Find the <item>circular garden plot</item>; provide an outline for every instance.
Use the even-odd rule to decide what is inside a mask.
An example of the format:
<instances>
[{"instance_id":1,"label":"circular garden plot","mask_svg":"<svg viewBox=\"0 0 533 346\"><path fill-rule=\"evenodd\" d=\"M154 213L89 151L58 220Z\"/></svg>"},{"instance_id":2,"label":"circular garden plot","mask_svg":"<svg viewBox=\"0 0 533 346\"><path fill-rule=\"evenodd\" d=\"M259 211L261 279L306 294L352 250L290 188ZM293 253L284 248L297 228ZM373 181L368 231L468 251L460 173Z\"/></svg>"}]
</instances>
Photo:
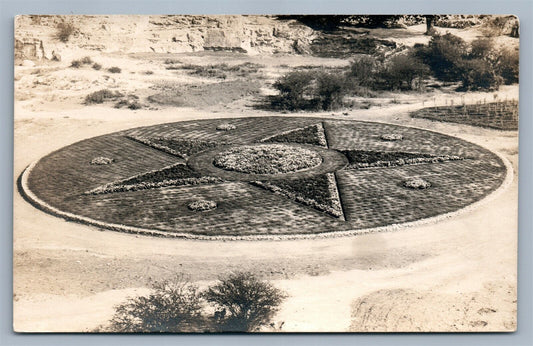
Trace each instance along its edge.
<instances>
[{"instance_id":1,"label":"circular garden plot","mask_svg":"<svg viewBox=\"0 0 533 346\"><path fill-rule=\"evenodd\" d=\"M242 238L301 237L321 235L356 233L429 218L456 211L478 201L499 187L506 177L506 166L497 155L483 148L460 139L424 130L384 124L311 118L265 117L188 121L131 129L81 141L49 154L25 170L19 181L22 194L35 205L44 210L67 219L110 229L163 236L209 238ZM221 127L232 129L220 131Z\"/></svg>"}]
</instances>

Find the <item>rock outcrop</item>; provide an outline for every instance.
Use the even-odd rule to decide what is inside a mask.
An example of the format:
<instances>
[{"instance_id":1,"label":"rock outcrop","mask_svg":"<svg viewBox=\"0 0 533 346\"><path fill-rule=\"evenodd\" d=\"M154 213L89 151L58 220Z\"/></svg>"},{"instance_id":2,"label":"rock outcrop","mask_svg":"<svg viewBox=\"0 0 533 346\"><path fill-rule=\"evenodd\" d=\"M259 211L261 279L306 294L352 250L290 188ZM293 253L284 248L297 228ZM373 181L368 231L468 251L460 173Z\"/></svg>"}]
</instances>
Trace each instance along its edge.
<instances>
[{"instance_id":1,"label":"rock outcrop","mask_svg":"<svg viewBox=\"0 0 533 346\"><path fill-rule=\"evenodd\" d=\"M293 53L300 54L308 52L311 42L318 35L315 31L293 20L279 20L272 16L175 16L171 15L157 16L17 16L15 23L16 28L15 49L16 59L60 59L60 55L67 56L75 55L77 51L91 51L135 53L145 52L172 53L194 52L208 50L220 50L235 51L250 54L275 53ZM56 38L59 23L71 23L76 29L65 43Z\"/></svg>"}]
</instances>

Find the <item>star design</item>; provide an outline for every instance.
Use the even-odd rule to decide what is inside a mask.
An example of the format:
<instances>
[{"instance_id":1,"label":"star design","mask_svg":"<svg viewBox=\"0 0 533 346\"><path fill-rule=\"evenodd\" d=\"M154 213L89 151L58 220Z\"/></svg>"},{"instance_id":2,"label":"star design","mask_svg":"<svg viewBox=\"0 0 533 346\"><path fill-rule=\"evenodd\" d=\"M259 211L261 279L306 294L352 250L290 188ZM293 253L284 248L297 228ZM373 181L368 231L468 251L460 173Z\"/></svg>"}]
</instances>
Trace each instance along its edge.
<instances>
[{"instance_id":1,"label":"star design","mask_svg":"<svg viewBox=\"0 0 533 346\"><path fill-rule=\"evenodd\" d=\"M342 155L344 162L329 171L321 171L315 174L294 172L281 179L273 179L268 176L259 176L251 175L246 181L250 184L272 193L282 196L335 218L345 220L335 172L340 169L345 170L373 169L384 167L392 167L416 164L429 164L463 159L462 157L449 155L437 156L428 154L391 151L368 151L353 149L335 150ZM203 173L189 164L189 159L206 151L215 151L222 146L226 147L232 143L212 141L195 140L171 137L162 137L131 135L125 135L128 139L175 156L182 161L159 169L146 172L121 180L108 183L83 193L91 195L125 192L166 187L178 187L194 185L218 184L228 181L226 177ZM328 143L322 122L301 128L291 129L259 140L260 143L266 143L295 144L328 149ZM402 140L402 136L398 134L383 135L382 140Z\"/></svg>"}]
</instances>

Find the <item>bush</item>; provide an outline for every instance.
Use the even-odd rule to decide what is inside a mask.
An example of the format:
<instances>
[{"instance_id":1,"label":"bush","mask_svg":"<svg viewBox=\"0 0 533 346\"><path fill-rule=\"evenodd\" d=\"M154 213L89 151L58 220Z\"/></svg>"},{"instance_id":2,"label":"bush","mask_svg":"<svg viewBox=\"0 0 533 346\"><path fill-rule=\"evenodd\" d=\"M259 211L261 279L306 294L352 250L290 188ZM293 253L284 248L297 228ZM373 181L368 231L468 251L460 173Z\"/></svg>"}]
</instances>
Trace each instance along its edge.
<instances>
[{"instance_id":1,"label":"bush","mask_svg":"<svg viewBox=\"0 0 533 346\"><path fill-rule=\"evenodd\" d=\"M328 110L337 108L342 105L343 97L348 93L347 82L345 76L338 72L332 72L330 73L318 70L319 71L298 71L289 73L285 75L272 85L280 92L279 98L275 98L271 104L276 108L290 110Z\"/></svg>"},{"instance_id":2,"label":"bush","mask_svg":"<svg viewBox=\"0 0 533 346\"><path fill-rule=\"evenodd\" d=\"M116 67L110 67L108 70L108 72L113 73L121 73L121 68L114 66Z\"/></svg>"},{"instance_id":3,"label":"bush","mask_svg":"<svg viewBox=\"0 0 533 346\"><path fill-rule=\"evenodd\" d=\"M92 57L87 56L85 58L84 56L81 60L82 63L85 64L89 65L93 63L92 59L90 58Z\"/></svg>"},{"instance_id":4,"label":"bush","mask_svg":"<svg viewBox=\"0 0 533 346\"><path fill-rule=\"evenodd\" d=\"M417 89L421 88L422 80L429 75L429 67L418 58L411 54L398 54L389 59L379 76L381 77L380 83L384 84L384 89L405 89L410 90L414 88ZM417 81L416 85L413 84Z\"/></svg>"},{"instance_id":5,"label":"bush","mask_svg":"<svg viewBox=\"0 0 533 346\"><path fill-rule=\"evenodd\" d=\"M57 29L56 38L62 42L68 42L71 36L76 30L75 26L72 24L63 22L58 24Z\"/></svg>"},{"instance_id":6,"label":"bush","mask_svg":"<svg viewBox=\"0 0 533 346\"><path fill-rule=\"evenodd\" d=\"M83 65L81 61L79 60L73 60L71 63L70 67L75 68L79 68Z\"/></svg>"},{"instance_id":7,"label":"bush","mask_svg":"<svg viewBox=\"0 0 533 346\"><path fill-rule=\"evenodd\" d=\"M103 66L97 63L94 63L92 66L92 68L96 70L100 70L102 67Z\"/></svg>"},{"instance_id":8,"label":"bush","mask_svg":"<svg viewBox=\"0 0 533 346\"><path fill-rule=\"evenodd\" d=\"M519 50L502 49L499 53L497 57L496 70L497 68L498 73L504 80L505 84L511 84L519 82Z\"/></svg>"},{"instance_id":9,"label":"bush","mask_svg":"<svg viewBox=\"0 0 533 346\"><path fill-rule=\"evenodd\" d=\"M443 81L458 81L461 75L461 63L467 51L468 46L465 41L458 37L448 33L442 36L438 35L433 36L428 45L429 46L416 46L414 53L417 56L430 67L436 78Z\"/></svg>"},{"instance_id":10,"label":"bush","mask_svg":"<svg viewBox=\"0 0 533 346\"><path fill-rule=\"evenodd\" d=\"M207 325L206 321L202 315L203 304L201 295L197 287L186 282L181 275L173 279L154 284L152 293L145 297L130 298L127 302L116 307L116 311L110 322L109 330L113 332L197 332L204 331Z\"/></svg>"},{"instance_id":11,"label":"bush","mask_svg":"<svg viewBox=\"0 0 533 346\"><path fill-rule=\"evenodd\" d=\"M120 92L107 89L104 89L97 91L90 94L86 96L85 100L85 104L91 104L95 103L100 104L107 100L113 100L123 96Z\"/></svg>"},{"instance_id":12,"label":"bush","mask_svg":"<svg viewBox=\"0 0 533 346\"><path fill-rule=\"evenodd\" d=\"M364 87L369 87L374 84L374 79L376 72L377 63L376 59L368 55L363 55L353 60L350 64L350 76L354 78L357 84Z\"/></svg>"},{"instance_id":13,"label":"bush","mask_svg":"<svg viewBox=\"0 0 533 346\"><path fill-rule=\"evenodd\" d=\"M461 89L466 90L493 90L498 88L503 82L503 78L497 74L492 62L483 59L475 58L477 59L465 60L461 66L461 80L462 84Z\"/></svg>"},{"instance_id":14,"label":"bush","mask_svg":"<svg viewBox=\"0 0 533 346\"><path fill-rule=\"evenodd\" d=\"M268 324L279 305L286 297L284 293L276 288L268 282L261 281L255 277L252 273L242 272L240 273L230 274L228 277L220 279L219 283L211 287L203 293L203 297L210 303L213 303L217 309L214 315L214 321L219 331L242 332L249 332L257 330L261 326Z\"/></svg>"}]
</instances>

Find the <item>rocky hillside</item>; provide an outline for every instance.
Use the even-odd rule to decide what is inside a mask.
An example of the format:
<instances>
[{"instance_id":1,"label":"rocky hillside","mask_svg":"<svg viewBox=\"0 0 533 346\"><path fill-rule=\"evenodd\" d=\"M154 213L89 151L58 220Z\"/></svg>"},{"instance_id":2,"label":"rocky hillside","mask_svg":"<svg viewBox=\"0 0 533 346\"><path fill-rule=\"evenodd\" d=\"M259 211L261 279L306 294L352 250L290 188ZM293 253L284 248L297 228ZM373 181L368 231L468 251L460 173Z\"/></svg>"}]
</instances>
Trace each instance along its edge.
<instances>
[{"instance_id":1,"label":"rocky hillside","mask_svg":"<svg viewBox=\"0 0 533 346\"><path fill-rule=\"evenodd\" d=\"M306 53L312 41L317 35L315 31L293 20L279 20L269 16L32 16L17 16L15 23L15 58L20 59L58 59L74 56L85 51L118 52L128 53L137 52L178 53L208 50L222 50L242 52L250 54L271 53ZM58 28L62 23L71 24L74 29L67 42L62 42L58 37Z\"/></svg>"}]
</instances>

